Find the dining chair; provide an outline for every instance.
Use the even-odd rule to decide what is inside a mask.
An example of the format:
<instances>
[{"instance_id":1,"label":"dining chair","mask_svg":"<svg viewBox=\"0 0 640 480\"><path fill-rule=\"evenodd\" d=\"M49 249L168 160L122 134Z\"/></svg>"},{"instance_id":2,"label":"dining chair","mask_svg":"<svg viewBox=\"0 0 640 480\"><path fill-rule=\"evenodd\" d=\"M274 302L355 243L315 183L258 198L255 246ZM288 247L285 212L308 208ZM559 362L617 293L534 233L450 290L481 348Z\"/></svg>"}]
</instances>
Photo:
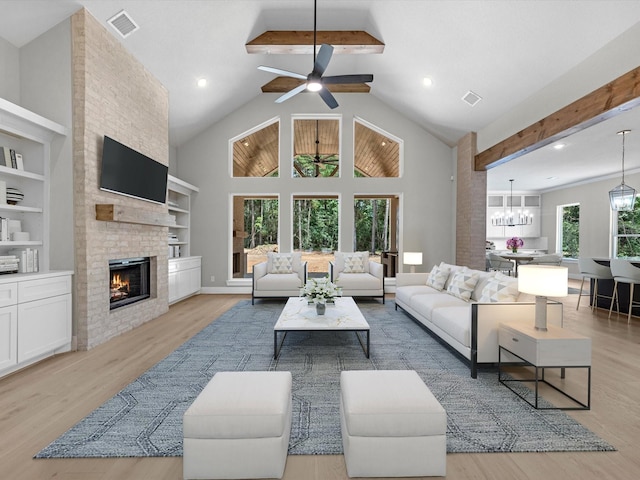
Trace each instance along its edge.
<instances>
[{"instance_id":1,"label":"dining chair","mask_svg":"<svg viewBox=\"0 0 640 480\"><path fill-rule=\"evenodd\" d=\"M581 296L590 295L592 296L592 302L591 306L592 312L597 306L598 298L606 298L613 302L612 296L604 295L600 294L598 288L598 280L612 280L613 276L611 272L611 267L607 265L603 265L599 263L593 258L583 257L579 257L578 261L580 273L582 274L582 280L576 310L578 310L580 304ZM593 296L589 293L583 294L583 287L586 279L593 280Z\"/></svg>"},{"instance_id":2,"label":"dining chair","mask_svg":"<svg viewBox=\"0 0 640 480\"><path fill-rule=\"evenodd\" d=\"M634 301L634 284L640 284L640 262L635 262L628 260L615 258L610 261L611 270L614 280L614 288L608 318L611 316L613 305L613 301L619 298L618 285L620 283L625 283L630 284L628 318L628 323L630 323L633 305L640 306L640 301Z\"/></svg>"},{"instance_id":3,"label":"dining chair","mask_svg":"<svg viewBox=\"0 0 640 480\"><path fill-rule=\"evenodd\" d=\"M493 253L489 253L488 256L490 267L491 270L496 271L506 272L510 277L514 271L514 266L513 262Z\"/></svg>"}]
</instances>

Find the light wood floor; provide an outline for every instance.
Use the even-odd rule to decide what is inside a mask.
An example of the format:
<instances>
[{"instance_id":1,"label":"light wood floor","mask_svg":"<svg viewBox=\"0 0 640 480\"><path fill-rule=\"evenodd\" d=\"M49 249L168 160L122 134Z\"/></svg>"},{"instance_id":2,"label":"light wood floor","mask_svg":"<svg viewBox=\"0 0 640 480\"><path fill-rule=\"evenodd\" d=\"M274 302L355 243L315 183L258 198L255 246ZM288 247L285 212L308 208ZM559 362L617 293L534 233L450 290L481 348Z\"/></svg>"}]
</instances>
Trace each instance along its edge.
<instances>
[{"instance_id":1,"label":"light wood floor","mask_svg":"<svg viewBox=\"0 0 640 480\"><path fill-rule=\"evenodd\" d=\"M0 479L21 480L55 479L60 480L173 480L182 478L182 458L80 459L33 460L33 455L197 332L244 296L218 295L200 295L174 305L167 314L90 351L63 354L0 380ZM592 410L569 414L616 447L617 452L496 454L451 454L447 456L447 479L542 479L547 480L640 479L640 319L634 317L629 325L625 315L607 320L607 312L599 311L594 315L584 302L576 313L577 295L571 295L564 300L565 327L593 338L593 365ZM288 480L334 480L347 478L343 456L289 456L284 478Z\"/></svg>"}]
</instances>

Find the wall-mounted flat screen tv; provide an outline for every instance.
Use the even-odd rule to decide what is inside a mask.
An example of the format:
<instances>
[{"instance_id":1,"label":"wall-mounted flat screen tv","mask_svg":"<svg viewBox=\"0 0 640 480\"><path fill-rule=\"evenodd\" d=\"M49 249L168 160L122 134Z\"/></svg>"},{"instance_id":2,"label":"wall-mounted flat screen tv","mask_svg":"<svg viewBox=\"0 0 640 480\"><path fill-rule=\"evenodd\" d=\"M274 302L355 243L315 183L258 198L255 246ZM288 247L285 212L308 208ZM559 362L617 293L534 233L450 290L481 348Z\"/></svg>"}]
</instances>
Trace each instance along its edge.
<instances>
[{"instance_id":1,"label":"wall-mounted flat screen tv","mask_svg":"<svg viewBox=\"0 0 640 480\"><path fill-rule=\"evenodd\" d=\"M107 136L104 136L102 159L102 169L100 179L100 189L148 201L159 203L165 203L167 186L168 167L154 160Z\"/></svg>"}]
</instances>

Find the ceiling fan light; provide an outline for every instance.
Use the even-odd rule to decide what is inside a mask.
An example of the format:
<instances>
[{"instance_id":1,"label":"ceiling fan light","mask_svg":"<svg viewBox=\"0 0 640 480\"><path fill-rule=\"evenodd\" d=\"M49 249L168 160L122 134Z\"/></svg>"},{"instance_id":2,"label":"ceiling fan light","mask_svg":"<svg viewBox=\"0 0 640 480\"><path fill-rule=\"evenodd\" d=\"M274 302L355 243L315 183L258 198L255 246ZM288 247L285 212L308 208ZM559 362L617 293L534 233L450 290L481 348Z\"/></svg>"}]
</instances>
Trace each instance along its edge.
<instances>
[{"instance_id":1,"label":"ceiling fan light","mask_svg":"<svg viewBox=\"0 0 640 480\"><path fill-rule=\"evenodd\" d=\"M634 206L636 194L636 190L629 186L622 183L609 191L610 203L613 211L634 211Z\"/></svg>"},{"instance_id":2,"label":"ceiling fan light","mask_svg":"<svg viewBox=\"0 0 640 480\"><path fill-rule=\"evenodd\" d=\"M322 85L320 82L316 81L309 81L306 86L307 90L308 90L312 92L317 92L321 90L322 89Z\"/></svg>"}]
</instances>

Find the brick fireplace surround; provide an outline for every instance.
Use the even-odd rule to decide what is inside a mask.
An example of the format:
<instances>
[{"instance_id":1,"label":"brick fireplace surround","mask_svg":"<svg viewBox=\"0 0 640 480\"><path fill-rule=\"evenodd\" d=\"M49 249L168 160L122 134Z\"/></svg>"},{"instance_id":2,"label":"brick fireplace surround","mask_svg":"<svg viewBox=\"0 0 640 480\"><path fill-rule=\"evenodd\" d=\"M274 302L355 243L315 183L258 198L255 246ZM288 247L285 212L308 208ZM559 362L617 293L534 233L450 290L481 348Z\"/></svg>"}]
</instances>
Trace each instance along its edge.
<instances>
[{"instance_id":1,"label":"brick fireplace surround","mask_svg":"<svg viewBox=\"0 0 640 480\"><path fill-rule=\"evenodd\" d=\"M89 349L161 315L168 310L167 227L96 220L95 204L117 204L152 213L165 213L167 207L98 190L103 136L107 135L168 166L168 94L165 88L143 68L139 62L125 50L117 39L94 19L86 10L82 9L72 16L73 114L75 257L76 268L74 298L75 305L74 328L78 349L83 350ZM151 284L151 298L110 311L108 290L110 278L108 261L113 258L153 257L150 274Z\"/></svg>"}]
</instances>

